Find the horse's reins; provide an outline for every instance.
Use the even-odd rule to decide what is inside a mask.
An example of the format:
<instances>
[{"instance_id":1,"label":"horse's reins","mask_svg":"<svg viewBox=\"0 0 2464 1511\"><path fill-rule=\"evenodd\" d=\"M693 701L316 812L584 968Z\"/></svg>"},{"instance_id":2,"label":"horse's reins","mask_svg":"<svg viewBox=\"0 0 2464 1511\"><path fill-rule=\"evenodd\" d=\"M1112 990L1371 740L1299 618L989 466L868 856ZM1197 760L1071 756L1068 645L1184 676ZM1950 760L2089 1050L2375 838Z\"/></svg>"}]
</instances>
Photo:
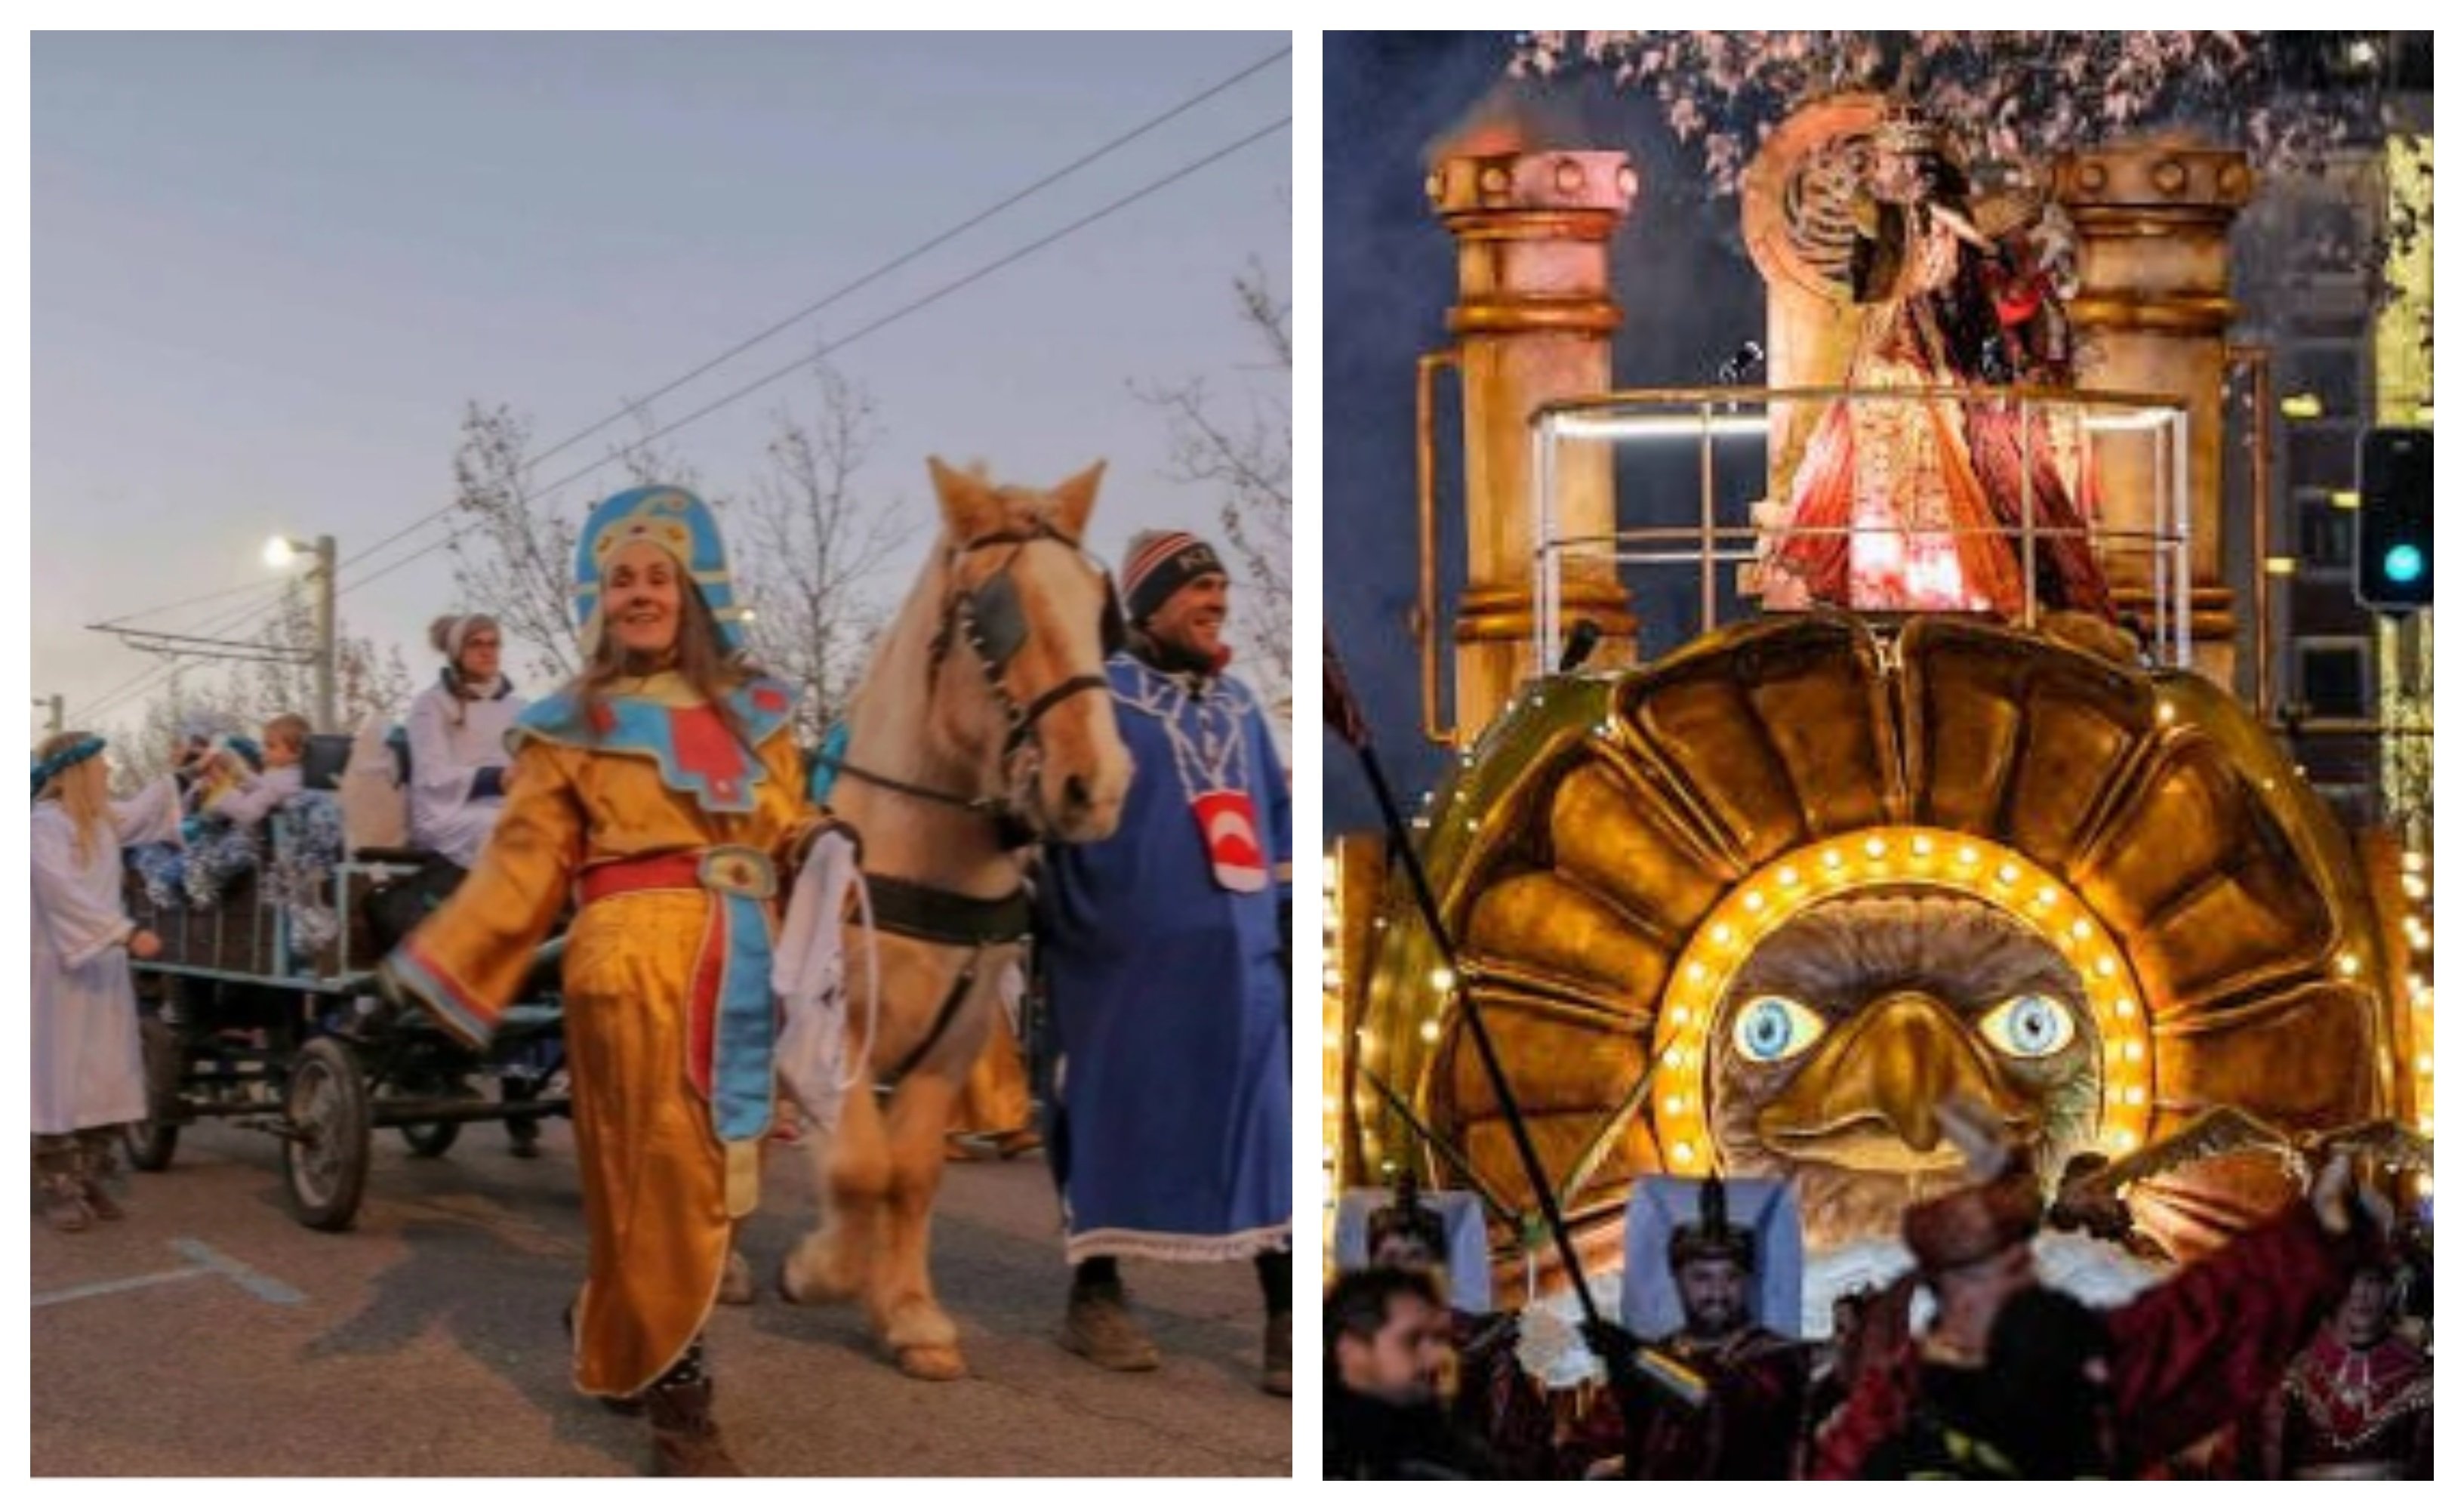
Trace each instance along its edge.
<instances>
[{"instance_id":1,"label":"horse's reins","mask_svg":"<svg viewBox=\"0 0 2464 1511\"><path fill-rule=\"evenodd\" d=\"M928 943L969 949L968 960L943 997L924 1036L877 1081L893 1088L917 1067L945 1035L979 978L984 954L992 945L1021 942L1030 930L1030 908L1023 886L999 899L980 899L907 879L865 873L875 927ZM973 652L1007 723L999 765L1005 779L1013 758L1024 747L1041 748L1036 727L1046 713L1080 693L1111 690L1102 675L1081 674L1063 679L1021 705L1006 684L1006 665L1024 636L1023 625L986 626L987 611L980 602L1008 569L1006 562L982 589L953 589L932 645L933 676L947 656L954 639L962 637ZM971 795L936 789L854 765L842 756L823 756L817 762L881 789L978 814L993 822L1001 849L1014 849L1041 838L1041 829L1026 819L1007 793ZM994 532L966 542L950 552L951 570L966 556L1005 544L1022 550L1036 540L1052 540L1080 550L1079 542L1043 521L1029 530ZM1107 636L1111 634L1118 605L1107 600Z\"/></svg>"}]
</instances>

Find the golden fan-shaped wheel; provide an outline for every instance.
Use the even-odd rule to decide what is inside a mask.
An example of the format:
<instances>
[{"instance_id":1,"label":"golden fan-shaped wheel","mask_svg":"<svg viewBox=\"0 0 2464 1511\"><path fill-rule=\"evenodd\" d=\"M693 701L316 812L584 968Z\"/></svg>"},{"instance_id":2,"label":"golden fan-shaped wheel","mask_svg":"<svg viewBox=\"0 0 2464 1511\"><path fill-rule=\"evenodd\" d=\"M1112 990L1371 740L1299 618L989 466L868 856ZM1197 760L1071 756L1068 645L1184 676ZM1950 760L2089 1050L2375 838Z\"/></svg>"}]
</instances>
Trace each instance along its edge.
<instances>
[{"instance_id":1,"label":"golden fan-shaped wheel","mask_svg":"<svg viewBox=\"0 0 2464 1511\"><path fill-rule=\"evenodd\" d=\"M1612 1244L1629 1183L1644 1172L1723 1170L1799 1178L1814 1248L1885 1235L1906 1196L1961 1179L1929 1111L1952 1088L2002 1108L2045 1161L2129 1151L2215 1106L2235 1105L2293 1133L2337 1127L2382 1112L2390 1101L2385 987L2367 895L2343 834L2240 706L2196 676L2126 667L2036 633L1928 616L1896 627L1828 613L1736 625L1647 667L1528 686L1433 804L1423 848L1445 916L1552 1183L1591 1246ZM1371 1166L1412 1158L1437 1185L1477 1187L1525 1221L1535 1210L1490 1085L1465 1037L1456 993L1399 885L1386 899L1353 1105ZM2128 1192L2140 1225L2186 1258L2272 1210L2291 1193L2281 1162L2257 1154L2177 1168Z\"/></svg>"}]
</instances>

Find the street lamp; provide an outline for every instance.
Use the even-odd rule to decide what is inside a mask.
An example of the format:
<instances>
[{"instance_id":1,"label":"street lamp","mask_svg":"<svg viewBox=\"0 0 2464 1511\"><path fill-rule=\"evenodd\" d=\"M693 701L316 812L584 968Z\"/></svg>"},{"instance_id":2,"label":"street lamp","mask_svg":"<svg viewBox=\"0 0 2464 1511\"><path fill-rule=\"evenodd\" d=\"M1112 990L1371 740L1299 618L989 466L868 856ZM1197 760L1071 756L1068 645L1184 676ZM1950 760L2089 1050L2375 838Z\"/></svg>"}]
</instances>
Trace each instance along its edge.
<instances>
[{"instance_id":1,"label":"street lamp","mask_svg":"<svg viewBox=\"0 0 2464 1511\"><path fill-rule=\"evenodd\" d=\"M339 722L336 705L337 650L335 608L336 594L336 543L331 535L319 535L312 543L278 535L268 542L263 557L269 567L281 569L305 557L314 559L309 574L317 586L315 612L316 728L320 732L335 732Z\"/></svg>"}]
</instances>

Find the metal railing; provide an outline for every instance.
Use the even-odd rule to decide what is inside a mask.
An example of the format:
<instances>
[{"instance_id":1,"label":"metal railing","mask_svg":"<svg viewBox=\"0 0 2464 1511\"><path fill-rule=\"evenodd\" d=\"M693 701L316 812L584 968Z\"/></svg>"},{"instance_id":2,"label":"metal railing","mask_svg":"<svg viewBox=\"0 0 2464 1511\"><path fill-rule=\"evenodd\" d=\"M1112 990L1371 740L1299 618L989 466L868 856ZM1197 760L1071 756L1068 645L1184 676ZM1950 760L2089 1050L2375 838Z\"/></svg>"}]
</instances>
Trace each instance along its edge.
<instances>
[{"instance_id":1,"label":"metal railing","mask_svg":"<svg viewBox=\"0 0 2464 1511\"><path fill-rule=\"evenodd\" d=\"M1535 672L1553 672L1566 635L1563 608L1567 559L1649 568L1686 567L1699 576L1701 634L1721 624L1721 570L1760 561L1765 544L1792 536L1914 533L1941 541L1986 534L2009 543L2018 564L2023 596L2020 621L2033 627L2040 616L2036 566L2042 542L2086 537L2100 564L2146 555L2148 599L2148 654L2177 668L2192 665L2190 517L2187 405L2167 396L2010 387L1822 388L1701 388L1625 390L1545 404L1532 412ZM1815 411L1801 434L1812 437L1823 408L1834 404L1941 404L1959 413L1984 403L2013 406L2021 442L2020 518L2015 525L1982 528L1827 527L1800 529L1737 516L1755 503L1784 500L1790 490L1769 477L1774 406L1809 406ZM1644 523L1588 534L1563 533L1559 506L1563 448L1573 443L1672 445L1691 442L1697 459L1691 518L1647 518ZM2082 526L2056 526L2038 519L2031 438L2057 419L2077 422L2083 478L2103 449L2126 438L2148 449L2140 476L2161 495L2129 513L2147 523L2128 529L2082 518ZM1723 495L1721 466L1749 459L1761 479L1749 499ZM1630 512L1620 498L1612 514L1620 522Z\"/></svg>"}]
</instances>

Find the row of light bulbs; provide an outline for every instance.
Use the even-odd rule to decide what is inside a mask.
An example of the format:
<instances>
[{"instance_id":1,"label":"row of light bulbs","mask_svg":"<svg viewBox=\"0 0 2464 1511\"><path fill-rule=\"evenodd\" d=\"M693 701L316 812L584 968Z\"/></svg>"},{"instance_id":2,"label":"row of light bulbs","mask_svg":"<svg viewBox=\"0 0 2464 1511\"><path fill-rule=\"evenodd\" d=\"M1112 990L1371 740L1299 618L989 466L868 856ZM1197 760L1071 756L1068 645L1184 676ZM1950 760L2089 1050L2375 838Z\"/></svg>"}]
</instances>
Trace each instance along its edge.
<instances>
[{"instance_id":1,"label":"row of light bulbs","mask_svg":"<svg viewBox=\"0 0 2464 1511\"><path fill-rule=\"evenodd\" d=\"M2144 1141L2151 1115L2153 1057L2142 997L2123 951L2091 911L2048 872L2008 848L1949 832L1894 827L1839 836L1779 857L1731 891L1681 954L1653 1038L1662 1089L1653 1107L1653 1125L1668 1169L1681 1174L1707 1174L1714 1162L1704 1108L1708 1044L1716 1004L1725 997L1730 976L1771 930L1806 904L1881 884L1924 883L1965 893L2017 915L2064 951L2079 971L2098 1021L2104 1054L2103 1143L2110 1153L2127 1152Z\"/></svg>"}]
</instances>

